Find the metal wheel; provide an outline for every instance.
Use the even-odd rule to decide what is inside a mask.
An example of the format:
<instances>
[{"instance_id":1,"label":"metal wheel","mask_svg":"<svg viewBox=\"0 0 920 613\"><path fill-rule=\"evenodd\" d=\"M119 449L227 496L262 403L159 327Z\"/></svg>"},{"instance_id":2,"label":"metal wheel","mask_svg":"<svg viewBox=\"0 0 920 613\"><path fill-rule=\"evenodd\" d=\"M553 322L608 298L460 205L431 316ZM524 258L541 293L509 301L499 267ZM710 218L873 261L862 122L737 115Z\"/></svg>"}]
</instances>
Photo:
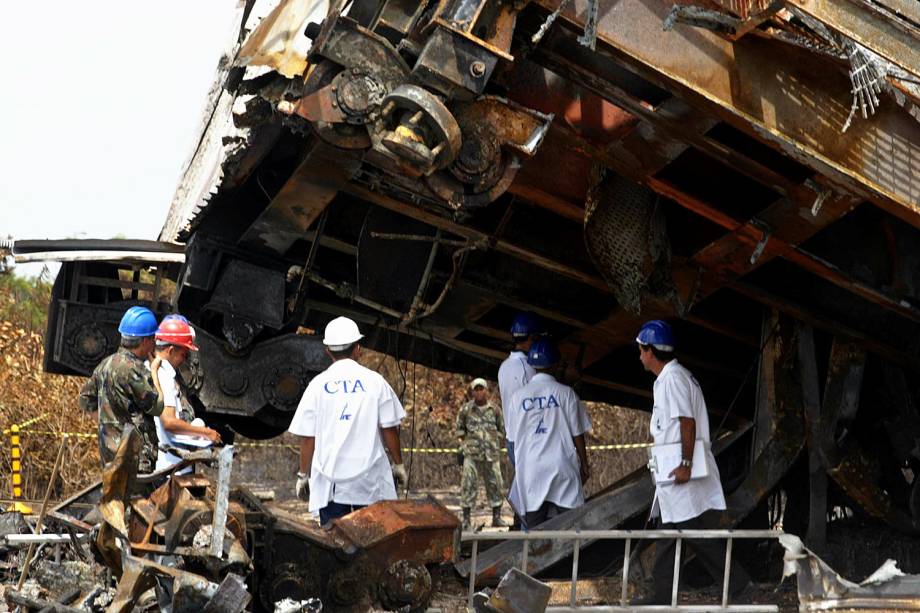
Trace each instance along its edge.
<instances>
[{"instance_id":1,"label":"metal wheel","mask_svg":"<svg viewBox=\"0 0 920 613\"><path fill-rule=\"evenodd\" d=\"M405 84L397 87L384 99L381 113L383 125L382 142L389 151L422 169L426 174L449 166L459 153L462 139L459 125L452 114L436 95L418 86Z\"/></svg>"}]
</instances>

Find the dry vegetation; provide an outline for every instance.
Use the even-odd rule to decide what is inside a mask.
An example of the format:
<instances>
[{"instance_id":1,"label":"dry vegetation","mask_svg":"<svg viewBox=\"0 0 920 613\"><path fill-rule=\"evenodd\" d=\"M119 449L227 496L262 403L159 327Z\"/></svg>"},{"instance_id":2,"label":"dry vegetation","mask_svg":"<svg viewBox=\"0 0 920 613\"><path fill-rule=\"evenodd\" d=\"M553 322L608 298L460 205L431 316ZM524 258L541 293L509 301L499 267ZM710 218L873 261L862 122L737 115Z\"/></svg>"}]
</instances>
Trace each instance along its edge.
<instances>
[{"instance_id":1,"label":"dry vegetation","mask_svg":"<svg viewBox=\"0 0 920 613\"><path fill-rule=\"evenodd\" d=\"M50 295L50 284L43 279L25 280L6 273L0 274L0 429L41 416L45 417L25 430L22 436L24 454L23 473L26 499L36 499L42 497L63 432L90 433L95 430L94 422L80 411L76 401L82 378L46 374L42 370L45 313ZM401 396L408 414L402 433L404 446L418 448L451 448L456 446L452 428L457 410L467 398L468 377L433 370L368 351L360 359L366 366L379 370ZM589 403L589 410L594 426L588 445L644 441L647 435L647 416L643 413L597 403ZM99 477L98 455L95 438L75 437L68 440L62 474L55 497L68 495L93 482ZM406 455L414 491L451 488L459 485L459 470L454 453L411 453ZM588 488L590 494L644 463L645 451L598 450L589 452L594 475ZM247 464L260 464L265 452L273 456L276 471L261 474L262 479L286 481L294 469L294 453L286 452L279 457L272 448L240 447L239 467L245 472ZM11 469L8 438L4 437L0 453L0 474L8 475ZM2 486L2 497L10 496L10 484L6 478Z\"/></svg>"},{"instance_id":2,"label":"dry vegetation","mask_svg":"<svg viewBox=\"0 0 920 613\"><path fill-rule=\"evenodd\" d=\"M42 369L45 312L50 294L50 284L41 278L25 280L7 273L0 275L0 428L7 430L12 424L19 424L38 417L45 416L25 429L22 435L24 496L30 500L43 496L63 432L90 432L94 430L94 422L80 410L77 404L77 395L82 382L79 378L45 374ZM55 493L59 496L78 490L98 478L98 452L95 439L76 437L68 440L62 464L61 478ZM5 434L0 455L0 474L9 475L11 471L9 439ZM11 483L5 478L0 490L4 498L11 495Z\"/></svg>"}]
</instances>

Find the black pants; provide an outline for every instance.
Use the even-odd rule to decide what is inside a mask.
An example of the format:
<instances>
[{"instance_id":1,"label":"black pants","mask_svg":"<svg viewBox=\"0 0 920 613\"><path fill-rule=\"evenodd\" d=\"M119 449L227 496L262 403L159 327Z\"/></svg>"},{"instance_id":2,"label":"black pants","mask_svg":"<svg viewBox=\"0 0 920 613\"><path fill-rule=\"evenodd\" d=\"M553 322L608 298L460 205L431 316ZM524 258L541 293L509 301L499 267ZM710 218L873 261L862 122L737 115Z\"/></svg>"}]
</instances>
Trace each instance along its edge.
<instances>
[{"instance_id":1,"label":"black pants","mask_svg":"<svg viewBox=\"0 0 920 613\"><path fill-rule=\"evenodd\" d=\"M670 604L673 579L674 559L676 540L670 539L656 542L656 555L653 570L653 596L655 604ZM717 585L722 586L724 578L724 568L726 541L719 539L699 539L693 540L683 539L682 550L691 549L712 577ZM680 522L662 524L661 529L701 530L718 528L719 511L710 510L695 518ZM747 586L750 581L750 577L733 557L728 594L736 594Z\"/></svg>"},{"instance_id":2,"label":"black pants","mask_svg":"<svg viewBox=\"0 0 920 613\"><path fill-rule=\"evenodd\" d=\"M537 510L525 513L521 521L523 529L532 529L549 519L571 509L562 507L550 502L544 502Z\"/></svg>"},{"instance_id":3,"label":"black pants","mask_svg":"<svg viewBox=\"0 0 920 613\"><path fill-rule=\"evenodd\" d=\"M331 501L324 507L319 510L321 525L325 525L330 521L344 516L352 512L363 508L368 505L353 505L338 503Z\"/></svg>"}]
</instances>

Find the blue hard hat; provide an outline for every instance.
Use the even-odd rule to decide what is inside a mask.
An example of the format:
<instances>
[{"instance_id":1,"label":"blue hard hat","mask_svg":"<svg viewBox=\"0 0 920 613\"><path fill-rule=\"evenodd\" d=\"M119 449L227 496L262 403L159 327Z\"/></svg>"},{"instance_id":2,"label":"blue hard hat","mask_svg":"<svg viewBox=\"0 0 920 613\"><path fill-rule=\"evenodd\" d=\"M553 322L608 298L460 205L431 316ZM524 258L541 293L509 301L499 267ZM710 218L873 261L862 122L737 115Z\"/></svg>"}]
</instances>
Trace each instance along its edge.
<instances>
[{"instance_id":1,"label":"blue hard hat","mask_svg":"<svg viewBox=\"0 0 920 613\"><path fill-rule=\"evenodd\" d=\"M542 332L542 327L540 319L537 315L531 312L519 312L513 319L510 331L513 338L526 338L532 335Z\"/></svg>"},{"instance_id":2,"label":"blue hard hat","mask_svg":"<svg viewBox=\"0 0 920 613\"><path fill-rule=\"evenodd\" d=\"M138 306L133 306L126 311L122 318L117 331L123 336L132 337L145 337L152 336L156 333L158 326L156 318L152 311L146 307Z\"/></svg>"},{"instance_id":3,"label":"blue hard hat","mask_svg":"<svg viewBox=\"0 0 920 613\"><path fill-rule=\"evenodd\" d=\"M675 345L673 332L669 324L661 320L650 320L642 326L636 338L636 342L641 345L652 346L662 351L673 351Z\"/></svg>"},{"instance_id":4,"label":"blue hard hat","mask_svg":"<svg viewBox=\"0 0 920 613\"><path fill-rule=\"evenodd\" d=\"M560 358L560 354L556 342L546 336L533 341L528 353L527 360L530 365L536 367L549 367L559 362Z\"/></svg>"}]
</instances>

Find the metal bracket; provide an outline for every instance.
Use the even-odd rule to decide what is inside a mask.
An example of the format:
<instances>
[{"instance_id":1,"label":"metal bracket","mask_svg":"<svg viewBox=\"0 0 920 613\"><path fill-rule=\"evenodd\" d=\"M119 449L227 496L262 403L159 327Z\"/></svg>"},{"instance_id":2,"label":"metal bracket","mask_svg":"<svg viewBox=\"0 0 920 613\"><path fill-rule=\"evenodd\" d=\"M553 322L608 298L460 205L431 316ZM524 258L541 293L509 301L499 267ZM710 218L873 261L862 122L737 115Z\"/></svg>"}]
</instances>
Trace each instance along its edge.
<instances>
[{"instance_id":1,"label":"metal bracket","mask_svg":"<svg viewBox=\"0 0 920 613\"><path fill-rule=\"evenodd\" d=\"M762 232L762 236L756 245L751 255L750 260L751 265L755 264L757 260L761 257L772 233L772 229L766 224L757 220L752 220L750 224Z\"/></svg>"},{"instance_id":2,"label":"metal bracket","mask_svg":"<svg viewBox=\"0 0 920 613\"><path fill-rule=\"evenodd\" d=\"M817 183L811 179L807 179L805 182L806 187L816 192L816 198L811 208L811 213L813 217L816 217L824 203L834 192L830 189L825 189Z\"/></svg>"},{"instance_id":3,"label":"metal bracket","mask_svg":"<svg viewBox=\"0 0 920 613\"><path fill-rule=\"evenodd\" d=\"M594 51L596 47L597 29L598 18L599 0L588 0L588 12L586 22L585 20L584 34L578 38L578 42L582 45Z\"/></svg>"}]
</instances>

